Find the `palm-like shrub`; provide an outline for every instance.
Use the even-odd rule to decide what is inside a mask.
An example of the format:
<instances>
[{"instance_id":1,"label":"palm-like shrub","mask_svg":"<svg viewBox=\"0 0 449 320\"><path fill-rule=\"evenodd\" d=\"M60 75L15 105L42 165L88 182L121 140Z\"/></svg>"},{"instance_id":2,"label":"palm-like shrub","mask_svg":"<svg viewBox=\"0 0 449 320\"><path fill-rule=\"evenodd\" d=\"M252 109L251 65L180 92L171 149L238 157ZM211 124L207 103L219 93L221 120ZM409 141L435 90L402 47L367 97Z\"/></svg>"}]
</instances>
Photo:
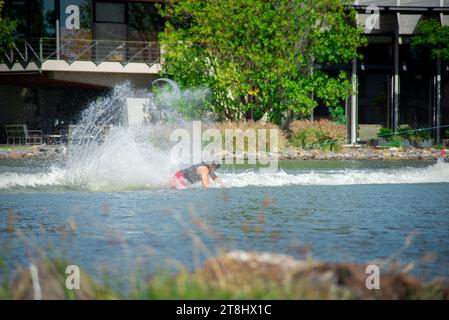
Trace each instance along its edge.
<instances>
[{"instance_id":1,"label":"palm-like shrub","mask_svg":"<svg viewBox=\"0 0 449 320\"><path fill-rule=\"evenodd\" d=\"M224 148L229 151L237 151L237 142L235 138L230 141L225 141L226 139L225 134L227 129L232 130L228 133L239 135L239 133L244 135L249 132L253 132L255 136L247 135L243 137L243 150L239 150L244 152L253 151L248 147L253 143L254 143L258 151L274 151L274 149L271 145L271 139L270 139L272 132L277 135L278 151L286 147L288 140L286 134L277 125L267 122L257 121L243 121L239 122L225 121L227 122L216 123L211 126L213 128L219 129L222 136ZM265 132L261 132L265 137L265 144L266 142L265 150L262 150L261 140L259 142L259 134L260 130L265 130ZM249 139L253 139L254 136L255 141L248 141ZM273 129L276 131L269 131Z\"/></svg>"},{"instance_id":2,"label":"palm-like shrub","mask_svg":"<svg viewBox=\"0 0 449 320\"><path fill-rule=\"evenodd\" d=\"M346 129L345 125L340 124L324 119L318 121L300 120L292 122L290 126L291 133L290 142L292 146L309 150L312 149L328 150L335 151L339 150L346 139Z\"/></svg>"}]
</instances>

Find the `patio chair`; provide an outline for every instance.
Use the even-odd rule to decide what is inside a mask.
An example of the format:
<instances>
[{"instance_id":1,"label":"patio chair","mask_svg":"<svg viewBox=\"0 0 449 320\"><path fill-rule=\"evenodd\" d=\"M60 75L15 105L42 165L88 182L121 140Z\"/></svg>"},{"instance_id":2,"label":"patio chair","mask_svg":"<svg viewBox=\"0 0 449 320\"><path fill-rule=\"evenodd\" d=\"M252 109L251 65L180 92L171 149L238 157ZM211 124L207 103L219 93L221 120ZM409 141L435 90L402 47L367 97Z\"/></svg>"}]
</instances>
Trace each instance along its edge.
<instances>
[{"instance_id":1,"label":"patio chair","mask_svg":"<svg viewBox=\"0 0 449 320\"><path fill-rule=\"evenodd\" d=\"M42 130L28 130L27 125L23 124L15 124L13 125L5 125L5 129L7 138L7 144L11 144L16 145L16 144L23 145L38 145L43 143Z\"/></svg>"},{"instance_id":2,"label":"patio chair","mask_svg":"<svg viewBox=\"0 0 449 320\"><path fill-rule=\"evenodd\" d=\"M382 126L377 124L359 124L358 127L358 140L359 142L372 143L376 140L378 140L378 133L379 133Z\"/></svg>"}]
</instances>

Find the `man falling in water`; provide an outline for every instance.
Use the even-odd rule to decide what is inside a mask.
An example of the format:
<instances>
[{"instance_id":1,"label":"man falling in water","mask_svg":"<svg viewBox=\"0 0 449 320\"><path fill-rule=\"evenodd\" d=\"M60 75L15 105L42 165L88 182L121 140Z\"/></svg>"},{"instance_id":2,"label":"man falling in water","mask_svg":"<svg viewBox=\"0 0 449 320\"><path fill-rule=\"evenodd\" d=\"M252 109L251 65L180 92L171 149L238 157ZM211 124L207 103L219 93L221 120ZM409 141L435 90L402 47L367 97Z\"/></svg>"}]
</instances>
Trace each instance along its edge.
<instances>
[{"instance_id":1,"label":"man falling in water","mask_svg":"<svg viewBox=\"0 0 449 320\"><path fill-rule=\"evenodd\" d=\"M219 178L215 175L215 170L219 168L220 164L213 162L208 163L202 162L199 164L194 165L182 170L177 171L174 176L170 182L170 186L173 188L184 188L191 184L201 181L204 188L209 188L209 175L213 181L219 183L222 187L223 185Z\"/></svg>"}]
</instances>

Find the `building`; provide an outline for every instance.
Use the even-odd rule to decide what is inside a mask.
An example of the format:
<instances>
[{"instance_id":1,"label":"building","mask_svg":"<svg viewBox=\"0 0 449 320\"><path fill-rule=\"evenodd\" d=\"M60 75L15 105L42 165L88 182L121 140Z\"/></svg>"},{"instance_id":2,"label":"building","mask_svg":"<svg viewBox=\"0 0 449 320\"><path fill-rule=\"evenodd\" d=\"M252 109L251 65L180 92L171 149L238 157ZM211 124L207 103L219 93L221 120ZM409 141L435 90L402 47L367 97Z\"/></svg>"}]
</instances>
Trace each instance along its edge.
<instances>
[{"instance_id":1,"label":"building","mask_svg":"<svg viewBox=\"0 0 449 320\"><path fill-rule=\"evenodd\" d=\"M0 144L6 140L1 135L5 123L25 123L48 131L56 123L74 118L89 100L106 93L113 86L128 79L135 88L148 88L160 69L160 49L157 42L157 33L163 29L163 20L156 14L155 1L87 0L7 0L3 14L17 19L20 38L12 52L4 57L0 63ZM436 18L444 25L449 24L449 0L358 0L351 2L358 12L358 23L364 27L369 43L362 51L364 59L345 66L337 66L347 69L351 75L355 92L346 103L346 112L348 120L348 142L356 144L365 139L360 134L361 128L375 125L396 129L405 125L415 128L438 127L449 124L449 70L446 64L418 54L410 45L410 40L417 32L417 24L424 19ZM438 141L443 137L445 129L432 129L434 139ZM326 112L317 108L316 116Z\"/></svg>"},{"instance_id":2,"label":"building","mask_svg":"<svg viewBox=\"0 0 449 320\"><path fill-rule=\"evenodd\" d=\"M5 143L4 124L27 123L29 127L42 129L47 132L58 129L58 124L63 123L68 124L89 102L107 93L114 85L128 81L136 89L148 89L160 70L160 50L157 40L157 34L163 29L163 23L155 7L155 1L143 0L136 1L58 0L6 0L2 15L14 18L18 23L18 38L14 50L0 58L0 143Z\"/></svg>"},{"instance_id":3,"label":"building","mask_svg":"<svg viewBox=\"0 0 449 320\"><path fill-rule=\"evenodd\" d=\"M448 65L419 53L411 47L410 40L417 32L417 24L424 19L437 19L443 25L449 25L449 0L359 0L354 2L358 13L358 23L365 27L365 32L368 39L368 47L361 49L365 59L358 61L354 61L351 67L351 71L354 88L358 88L357 93L353 95L347 105L349 143L358 144L359 130L363 125L379 125L396 130L402 126L408 126L412 128L436 128L431 130L433 137L436 142L440 141L448 127L438 128L449 124L449 69Z\"/></svg>"}]
</instances>

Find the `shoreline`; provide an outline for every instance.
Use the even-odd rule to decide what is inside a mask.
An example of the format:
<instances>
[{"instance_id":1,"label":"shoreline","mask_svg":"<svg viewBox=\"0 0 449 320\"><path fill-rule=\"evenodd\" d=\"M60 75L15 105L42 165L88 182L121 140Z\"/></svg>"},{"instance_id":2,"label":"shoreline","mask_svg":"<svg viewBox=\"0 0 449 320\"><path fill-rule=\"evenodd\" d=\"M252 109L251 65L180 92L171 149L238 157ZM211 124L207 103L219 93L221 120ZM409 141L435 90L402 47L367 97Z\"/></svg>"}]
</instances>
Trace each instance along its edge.
<instances>
[{"instance_id":1,"label":"shoreline","mask_svg":"<svg viewBox=\"0 0 449 320\"><path fill-rule=\"evenodd\" d=\"M239 299L269 298L282 299L354 299L358 300L373 299L449 299L449 283L447 278L435 278L431 280L424 280L411 275L404 265L395 264L390 261L381 261L379 266L366 263L338 262L330 262L307 259L297 259L290 255L263 251L247 251L235 250L210 257L192 271L181 267L174 273L166 275L156 274L142 281L142 289L132 294L120 292L115 286L106 286L100 281L95 280L86 270L81 269L81 278L80 289L70 295L63 287L66 276L64 259L39 261L35 264L40 276L42 292L42 299L115 299L119 298L136 299L165 299L174 293L179 298L196 299L219 298L223 295ZM3 298L18 300L34 298L34 288L29 268L17 267L15 274L11 274Z\"/></svg>"},{"instance_id":2,"label":"shoreline","mask_svg":"<svg viewBox=\"0 0 449 320\"><path fill-rule=\"evenodd\" d=\"M441 158L441 150L436 149L407 147L399 148L394 147L388 148L360 147L344 147L339 151L306 150L297 148L286 148L280 151L276 154L271 154L268 159L277 157L280 160L358 160L362 161L389 160L398 160L427 161L436 160ZM14 146L10 147L4 146L0 146L0 160L32 159L43 160L57 160L64 159L67 154L67 148L63 145L42 145L40 146ZM267 157L261 157L257 154L247 154L244 159L265 158ZM238 158L233 154L224 155L223 160L226 158ZM449 149L444 150L449 154Z\"/></svg>"},{"instance_id":3,"label":"shoreline","mask_svg":"<svg viewBox=\"0 0 449 320\"><path fill-rule=\"evenodd\" d=\"M363 161L386 160L402 160L425 161L436 160L441 158L441 150L435 149L424 149L411 147L403 148L398 148L394 147L388 148L381 148L365 147L351 148L345 147L337 152L316 150L286 149L280 152L280 160L359 160Z\"/></svg>"},{"instance_id":4,"label":"shoreline","mask_svg":"<svg viewBox=\"0 0 449 320\"><path fill-rule=\"evenodd\" d=\"M63 145L47 145L25 146L8 146L2 145L0 148L0 160L6 160L29 159L35 159L39 160L52 159L60 159L65 157L67 148Z\"/></svg>"}]
</instances>

